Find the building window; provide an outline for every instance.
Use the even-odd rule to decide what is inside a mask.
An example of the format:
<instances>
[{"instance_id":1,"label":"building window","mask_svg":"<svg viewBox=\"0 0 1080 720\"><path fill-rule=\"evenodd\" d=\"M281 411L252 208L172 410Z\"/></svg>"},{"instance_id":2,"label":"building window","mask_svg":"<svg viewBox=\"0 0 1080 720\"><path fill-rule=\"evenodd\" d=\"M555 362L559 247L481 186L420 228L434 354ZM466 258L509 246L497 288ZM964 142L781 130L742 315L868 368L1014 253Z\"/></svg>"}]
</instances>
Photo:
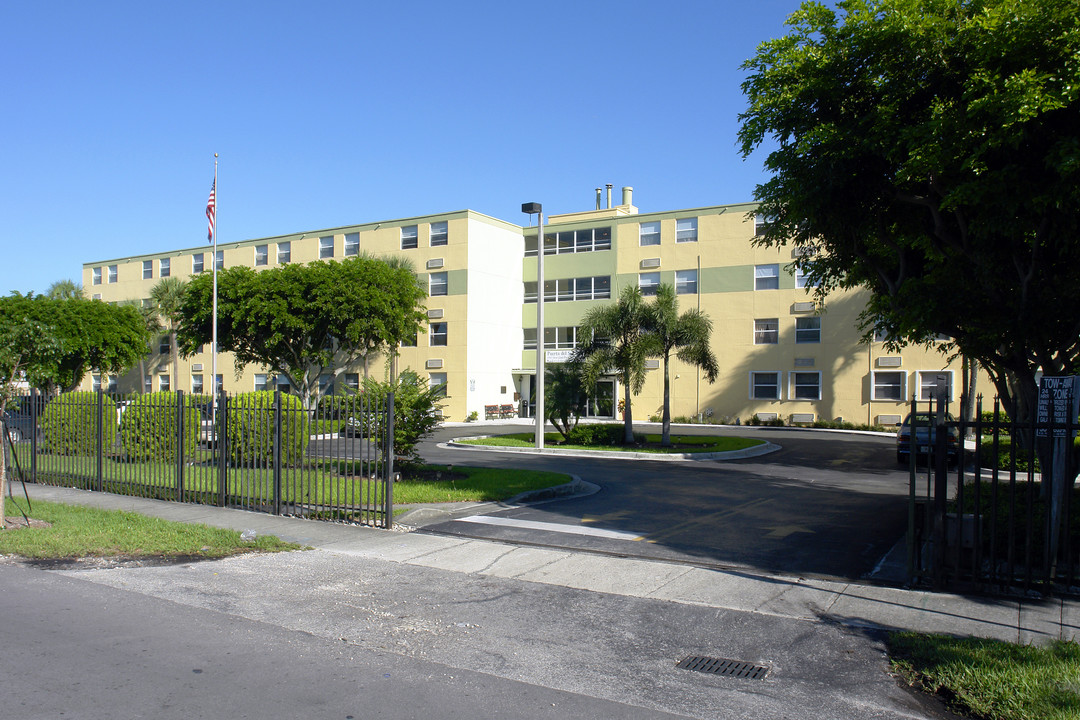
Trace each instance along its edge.
<instances>
[{"instance_id":1,"label":"building window","mask_svg":"<svg viewBox=\"0 0 1080 720\"><path fill-rule=\"evenodd\" d=\"M639 229L639 246L645 246L660 245L660 221L641 223Z\"/></svg>"},{"instance_id":2,"label":"building window","mask_svg":"<svg viewBox=\"0 0 1080 720\"><path fill-rule=\"evenodd\" d=\"M821 317L800 317L796 319L795 339L796 343L820 343L821 339Z\"/></svg>"},{"instance_id":3,"label":"building window","mask_svg":"<svg viewBox=\"0 0 1080 720\"><path fill-rule=\"evenodd\" d=\"M159 354L166 355L170 354L170 342L168 336L162 336L159 341Z\"/></svg>"},{"instance_id":4,"label":"building window","mask_svg":"<svg viewBox=\"0 0 1080 720\"><path fill-rule=\"evenodd\" d=\"M143 279L153 279L153 260L146 260L142 262L142 275Z\"/></svg>"},{"instance_id":5,"label":"building window","mask_svg":"<svg viewBox=\"0 0 1080 720\"><path fill-rule=\"evenodd\" d=\"M791 372L789 375L791 386L789 390L791 399L802 400L821 400L821 376L820 372Z\"/></svg>"},{"instance_id":6,"label":"building window","mask_svg":"<svg viewBox=\"0 0 1080 720\"><path fill-rule=\"evenodd\" d=\"M675 286L676 294L697 294L697 287L698 273L696 269L691 270L680 270L675 272Z\"/></svg>"},{"instance_id":7,"label":"building window","mask_svg":"<svg viewBox=\"0 0 1080 720\"><path fill-rule=\"evenodd\" d=\"M277 243L277 262L280 266L291 262L291 241Z\"/></svg>"},{"instance_id":8,"label":"building window","mask_svg":"<svg viewBox=\"0 0 1080 720\"><path fill-rule=\"evenodd\" d=\"M98 285L102 284L102 271L101 267L93 267L92 270L92 285Z\"/></svg>"},{"instance_id":9,"label":"building window","mask_svg":"<svg viewBox=\"0 0 1080 720\"><path fill-rule=\"evenodd\" d=\"M443 296L448 295L448 273L444 271L442 272L434 272L429 274L429 296Z\"/></svg>"},{"instance_id":10,"label":"building window","mask_svg":"<svg viewBox=\"0 0 1080 720\"><path fill-rule=\"evenodd\" d=\"M438 389L437 396L442 397L446 397L447 376L446 372L438 372L434 373L429 373L429 388L434 389Z\"/></svg>"},{"instance_id":11,"label":"building window","mask_svg":"<svg viewBox=\"0 0 1080 720\"><path fill-rule=\"evenodd\" d=\"M660 282L660 272L639 273L639 287L643 296L655 296Z\"/></svg>"},{"instance_id":12,"label":"building window","mask_svg":"<svg viewBox=\"0 0 1080 720\"><path fill-rule=\"evenodd\" d=\"M878 401L905 401L905 389L906 373L902 371L872 371L872 399Z\"/></svg>"},{"instance_id":13,"label":"building window","mask_svg":"<svg viewBox=\"0 0 1080 720\"><path fill-rule=\"evenodd\" d=\"M344 373L343 378L344 386L348 394L355 394L359 392L360 386L360 377L359 373Z\"/></svg>"},{"instance_id":14,"label":"building window","mask_svg":"<svg viewBox=\"0 0 1080 720\"><path fill-rule=\"evenodd\" d=\"M272 377L264 373L256 373L254 376L254 390L257 392L267 391L272 383Z\"/></svg>"},{"instance_id":15,"label":"building window","mask_svg":"<svg viewBox=\"0 0 1080 720\"><path fill-rule=\"evenodd\" d=\"M215 254L215 265L217 270L222 270L224 266L223 257L223 250L218 250Z\"/></svg>"},{"instance_id":16,"label":"building window","mask_svg":"<svg viewBox=\"0 0 1080 720\"><path fill-rule=\"evenodd\" d=\"M170 376L167 374L162 374L158 376L159 380L159 390L162 392L166 392L170 391Z\"/></svg>"},{"instance_id":17,"label":"building window","mask_svg":"<svg viewBox=\"0 0 1080 720\"><path fill-rule=\"evenodd\" d=\"M937 391L942 390L946 401L953 401L953 376L952 371L918 371L919 400L925 401L936 397Z\"/></svg>"},{"instance_id":18,"label":"building window","mask_svg":"<svg viewBox=\"0 0 1080 720\"><path fill-rule=\"evenodd\" d=\"M402 347L417 347L417 337L415 333L412 334L407 336L402 339L400 345Z\"/></svg>"},{"instance_id":19,"label":"building window","mask_svg":"<svg viewBox=\"0 0 1080 720\"><path fill-rule=\"evenodd\" d=\"M192 274L201 274L204 270L204 253L194 253L192 256Z\"/></svg>"},{"instance_id":20,"label":"building window","mask_svg":"<svg viewBox=\"0 0 1080 720\"><path fill-rule=\"evenodd\" d=\"M152 375L144 375L143 384L143 392L148 393L152 392Z\"/></svg>"},{"instance_id":21,"label":"building window","mask_svg":"<svg viewBox=\"0 0 1080 720\"><path fill-rule=\"evenodd\" d=\"M550 280L545 280L545 302L603 299L610 299L610 276L592 276L594 277L573 278ZM536 302L537 288L536 282L524 282L524 300L527 304Z\"/></svg>"},{"instance_id":22,"label":"building window","mask_svg":"<svg viewBox=\"0 0 1080 720\"><path fill-rule=\"evenodd\" d=\"M347 257L359 255L359 232L354 233L346 233L344 240L344 255Z\"/></svg>"},{"instance_id":23,"label":"building window","mask_svg":"<svg viewBox=\"0 0 1080 720\"><path fill-rule=\"evenodd\" d=\"M109 265L108 268L108 283L112 284L118 282L118 265Z\"/></svg>"},{"instance_id":24,"label":"building window","mask_svg":"<svg viewBox=\"0 0 1080 720\"><path fill-rule=\"evenodd\" d=\"M523 328L523 350L536 350L536 328Z\"/></svg>"},{"instance_id":25,"label":"building window","mask_svg":"<svg viewBox=\"0 0 1080 720\"><path fill-rule=\"evenodd\" d=\"M118 389L118 382L116 376L108 376L107 390L105 390L109 393L117 393Z\"/></svg>"},{"instance_id":26,"label":"building window","mask_svg":"<svg viewBox=\"0 0 1080 720\"><path fill-rule=\"evenodd\" d=\"M191 390L192 394L200 394L204 393L203 374L193 374L191 377Z\"/></svg>"},{"instance_id":27,"label":"building window","mask_svg":"<svg viewBox=\"0 0 1080 720\"><path fill-rule=\"evenodd\" d=\"M319 258L321 259L334 258L334 240L333 236L319 237Z\"/></svg>"},{"instance_id":28,"label":"building window","mask_svg":"<svg viewBox=\"0 0 1080 720\"><path fill-rule=\"evenodd\" d=\"M778 318L770 318L768 319L756 319L754 326L754 344L778 344L778 329L779 327Z\"/></svg>"},{"instance_id":29,"label":"building window","mask_svg":"<svg viewBox=\"0 0 1080 720\"><path fill-rule=\"evenodd\" d=\"M698 238L697 231L697 218L685 218L676 220L676 243L689 242L697 242Z\"/></svg>"},{"instance_id":30,"label":"building window","mask_svg":"<svg viewBox=\"0 0 1080 720\"><path fill-rule=\"evenodd\" d=\"M602 227L550 233L545 236L545 255L588 252L607 250L611 249L611 226ZM525 257L537 256L536 237L525 237Z\"/></svg>"},{"instance_id":31,"label":"building window","mask_svg":"<svg viewBox=\"0 0 1080 720\"><path fill-rule=\"evenodd\" d=\"M273 377L269 380L274 386L269 389L273 390L276 389L284 394L290 392L292 388L290 381L283 375Z\"/></svg>"},{"instance_id":32,"label":"building window","mask_svg":"<svg viewBox=\"0 0 1080 720\"><path fill-rule=\"evenodd\" d=\"M447 323L443 322L439 323L432 323L430 327L429 346L447 346L448 340Z\"/></svg>"},{"instance_id":33,"label":"building window","mask_svg":"<svg viewBox=\"0 0 1080 720\"><path fill-rule=\"evenodd\" d=\"M330 374L321 374L318 379L320 395L334 395L334 377Z\"/></svg>"},{"instance_id":34,"label":"building window","mask_svg":"<svg viewBox=\"0 0 1080 720\"><path fill-rule=\"evenodd\" d=\"M255 246L255 266L268 266L268 245L264 244Z\"/></svg>"},{"instance_id":35,"label":"building window","mask_svg":"<svg viewBox=\"0 0 1080 720\"><path fill-rule=\"evenodd\" d=\"M755 290L770 290L779 288L779 264L755 265Z\"/></svg>"},{"instance_id":36,"label":"building window","mask_svg":"<svg viewBox=\"0 0 1080 720\"><path fill-rule=\"evenodd\" d=\"M751 399L779 399L779 379L780 373L776 372L751 372Z\"/></svg>"},{"instance_id":37,"label":"building window","mask_svg":"<svg viewBox=\"0 0 1080 720\"><path fill-rule=\"evenodd\" d=\"M809 282L804 269L802 268L796 268L794 274L796 288L812 288L817 287L817 285Z\"/></svg>"},{"instance_id":38,"label":"building window","mask_svg":"<svg viewBox=\"0 0 1080 720\"><path fill-rule=\"evenodd\" d=\"M92 376L92 391L97 392L101 390L101 376L96 374Z\"/></svg>"},{"instance_id":39,"label":"building window","mask_svg":"<svg viewBox=\"0 0 1080 720\"><path fill-rule=\"evenodd\" d=\"M101 300L102 297L100 293L95 293L91 296L93 300Z\"/></svg>"},{"instance_id":40,"label":"building window","mask_svg":"<svg viewBox=\"0 0 1080 720\"><path fill-rule=\"evenodd\" d=\"M163 258L159 260L159 275L163 278L171 276L171 260L168 258Z\"/></svg>"},{"instance_id":41,"label":"building window","mask_svg":"<svg viewBox=\"0 0 1080 720\"><path fill-rule=\"evenodd\" d=\"M762 215L755 213L754 221L755 223L755 231L754 233L756 237L764 235L767 230L768 224L766 218Z\"/></svg>"},{"instance_id":42,"label":"building window","mask_svg":"<svg viewBox=\"0 0 1080 720\"><path fill-rule=\"evenodd\" d=\"M414 225L409 226L404 226L400 228L401 250L418 248L418 226Z\"/></svg>"},{"instance_id":43,"label":"building window","mask_svg":"<svg viewBox=\"0 0 1080 720\"><path fill-rule=\"evenodd\" d=\"M448 221L431 222L429 233L429 243L431 247L448 245Z\"/></svg>"}]
</instances>

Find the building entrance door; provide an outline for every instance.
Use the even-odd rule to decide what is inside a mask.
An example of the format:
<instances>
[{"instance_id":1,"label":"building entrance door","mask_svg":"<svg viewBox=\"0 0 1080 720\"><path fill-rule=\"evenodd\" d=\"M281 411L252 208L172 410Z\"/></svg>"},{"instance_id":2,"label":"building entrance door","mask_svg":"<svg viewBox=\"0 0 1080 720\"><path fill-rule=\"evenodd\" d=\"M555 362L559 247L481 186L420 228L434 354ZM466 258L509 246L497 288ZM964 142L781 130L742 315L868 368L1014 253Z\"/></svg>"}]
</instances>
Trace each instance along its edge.
<instances>
[{"instance_id":1,"label":"building entrance door","mask_svg":"<svg viewBox=\"0 0 1080 720\"><path fill-rule=\"evenodd\" d=\"M586 417L595 418L615 418L615 379L603 379L598 381L591 396L588 400Z\"/></svg>"}]
</instances>

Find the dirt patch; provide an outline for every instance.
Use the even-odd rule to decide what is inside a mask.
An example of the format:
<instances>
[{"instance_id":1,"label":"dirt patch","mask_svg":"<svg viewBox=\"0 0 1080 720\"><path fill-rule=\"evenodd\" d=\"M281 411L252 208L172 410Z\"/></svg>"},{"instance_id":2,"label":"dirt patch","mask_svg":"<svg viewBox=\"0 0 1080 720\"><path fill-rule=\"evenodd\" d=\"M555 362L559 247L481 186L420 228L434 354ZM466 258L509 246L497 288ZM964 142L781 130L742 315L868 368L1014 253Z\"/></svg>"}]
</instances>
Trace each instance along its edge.
<instances>
[{"instance_id":1,"label":"dirt patch","mask_svg":"<svg viewBox=\"0 0 1080 720\"><path fill-rule=\"evenodd\" d=\"M51 527L51 523L31 518L28 520L20 515L15 516L6 516L4 519L4 530L15 530L28 527L33 528L44 528Z\"/></svg>"},{"instance_id":2,"label":"dirt patch","mask_svg":"<svg viewBox=\"0 0 1080 720\"><path fill-rule=\"evenodd\" d=\"M122 556L66 558L46 558L40 559L20 558L16 561L25 566L48 570L88 570L126 568L159 567L188 564L207 560L220 559L197 555L157 556Z\"/></svg>"}]
</instances>

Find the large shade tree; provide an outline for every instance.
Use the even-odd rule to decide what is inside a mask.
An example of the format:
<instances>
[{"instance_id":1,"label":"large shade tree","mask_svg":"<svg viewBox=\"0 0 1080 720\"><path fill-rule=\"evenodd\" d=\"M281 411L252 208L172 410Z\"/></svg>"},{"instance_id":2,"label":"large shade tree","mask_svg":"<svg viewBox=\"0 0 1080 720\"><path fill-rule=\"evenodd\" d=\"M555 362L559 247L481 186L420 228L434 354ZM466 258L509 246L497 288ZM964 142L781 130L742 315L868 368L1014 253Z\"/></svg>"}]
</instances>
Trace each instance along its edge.
<instances>
[{"instance_id":1,"label":"large shade tree","mask_svg":"<svg viewBox=\"0 0 1080 720\"><path fill-rule=\"evenodd\" d=\"M718 362L711 348L712 323L708 315L696 308L688 309L680 315L675 287L665 283L658 286L654 301L646 306L645 328L652 345L652 352L662 358L663 375L662 446L671 447L670 421L670 360L673 353L681 361L699 369L710 383L715 381L719 373Z\"/></svg>"},{"instance_id":2,"label":"large shade tree","mask_svg":"<svg viewBox=\"0 0 1080 720\"><path fill-rule=\"evenodd\" d=\"M795 261L823 296L839 288L866 288L871 292L863 318L867 332L876 327L898 342L927 342L940 335L952 338L949 348L977 360L989 373L1012 416L1029 420L1037 402L1036 371L1051 375L1074 372L1080 358L1080 55L1080 4L1075 0L843 0L835 10L807 1L788 21L788 34L762 44L744 67L749 73L743 87L750 106L741 116L740 142L744 157L763 144L770 148L765 164L772 177L755 190L759 215L768 221L758 241L766 245L792 244L805 250Z\"/></svg>"},{"instance_id":3,"label":"large shade tree","mask_svg":"<svg viewBox=\"0 0 1080 720\"><path fill-rule=\"evenodd\" d=\"M320 396L320 376L341 374L346 366L381 348L394 347L405 338L414 337L427 319L421 304L427 293L411 270L368 257L358 257L339 261L317 261L306 265L292 264L259 272L241 265L218 272L218 339L220 350L233 352L238 373L249 364L261 365L289 379L307 410L315 407ZM212 276L200 275L190 282L181 309L182 321L177 335L183 352L189 354L212 339Z\"/></svg>"},{"instance_id":4,"label":"large shade tree","mask_svg":"<svg viewBox=\"0 0 1080 720\"><path fill-rule=\"evenodd\" d=\"M635 284L622 291L616 302L590 309L583 318L579 330L579 337L589 338L575 350L572 360L581 364L585 387L594 387L601 376L612 371L617 372L624 394L623 403L624 443L633 444L632 395L640 392L646 376L646 360L652 355L650 339L646 333L646 310L641 291Z\"/></svg>"}]
</instances>

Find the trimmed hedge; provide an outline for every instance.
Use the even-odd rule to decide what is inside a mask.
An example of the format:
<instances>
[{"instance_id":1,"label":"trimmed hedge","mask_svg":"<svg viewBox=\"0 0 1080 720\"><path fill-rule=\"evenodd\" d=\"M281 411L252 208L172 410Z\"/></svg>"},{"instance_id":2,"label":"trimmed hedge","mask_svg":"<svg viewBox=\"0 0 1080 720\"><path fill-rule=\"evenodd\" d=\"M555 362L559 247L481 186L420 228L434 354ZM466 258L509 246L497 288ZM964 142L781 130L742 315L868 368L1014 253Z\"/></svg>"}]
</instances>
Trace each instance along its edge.
<instances>
[{"instance_id":1,"label":"trimmed hedge","mask_svg":"<svg viewBox=\"0 0 1080 720\"><path fill-rule=\"evenodd\" d=\"M274 391L258 391L235 395L229 399L227 418L227 429L230 461L235 465L272 466L274 457ZM282 393L281 461L284 466L297 464L303 459L309 440L309 417L297 396Z\"/></svg>"},{"instance_id":2,"label":"trimmed hedge","mask_svg":"<svg viewBox=\"0 0 1080 720\"><path fill-rule=\"evenodd\" d=\"M138 396L129 403L122 414L120 424L121 443L125 454L131 459L140 461L153 460L171 462L177 460L177 409L178 395L174 392L155 392ZM200 411L192 404L190 396L185 396L183 413L184 433L184 457L192 458L198 447L201 425Z\"/></svg>"},{"instance_id":3,"label":"trimmed hedge","mask_svg":"<svg viewBox=\"0 0 1080 720\"><path fill-rule=\"evenodd\" d=\"M605 423L607 424L584 424L576 426L566 436L566 443L574 445L595 446L618 446L624 444L625 428L623 424ZM635 432L634 437L634 443L644 443L644 436Z\"/></svg>"},{"instance_id":4,"label":"trimmed hedge","mask_svg":"<svg viewBox=\"0 0 1080 720\"><path fill-rule=\"evenodd\" d=\"M41 424L44 434L43 446L46 452L64 455L95 455L100 449L96 447L98 434L98 393L90 391L77 391L62 394L48 401L41 416ZM100 451L104 454L115 446L118 421L117 407L113 399L106 395L101 395L103 427Z\"/></svg>"}]
</instances>

